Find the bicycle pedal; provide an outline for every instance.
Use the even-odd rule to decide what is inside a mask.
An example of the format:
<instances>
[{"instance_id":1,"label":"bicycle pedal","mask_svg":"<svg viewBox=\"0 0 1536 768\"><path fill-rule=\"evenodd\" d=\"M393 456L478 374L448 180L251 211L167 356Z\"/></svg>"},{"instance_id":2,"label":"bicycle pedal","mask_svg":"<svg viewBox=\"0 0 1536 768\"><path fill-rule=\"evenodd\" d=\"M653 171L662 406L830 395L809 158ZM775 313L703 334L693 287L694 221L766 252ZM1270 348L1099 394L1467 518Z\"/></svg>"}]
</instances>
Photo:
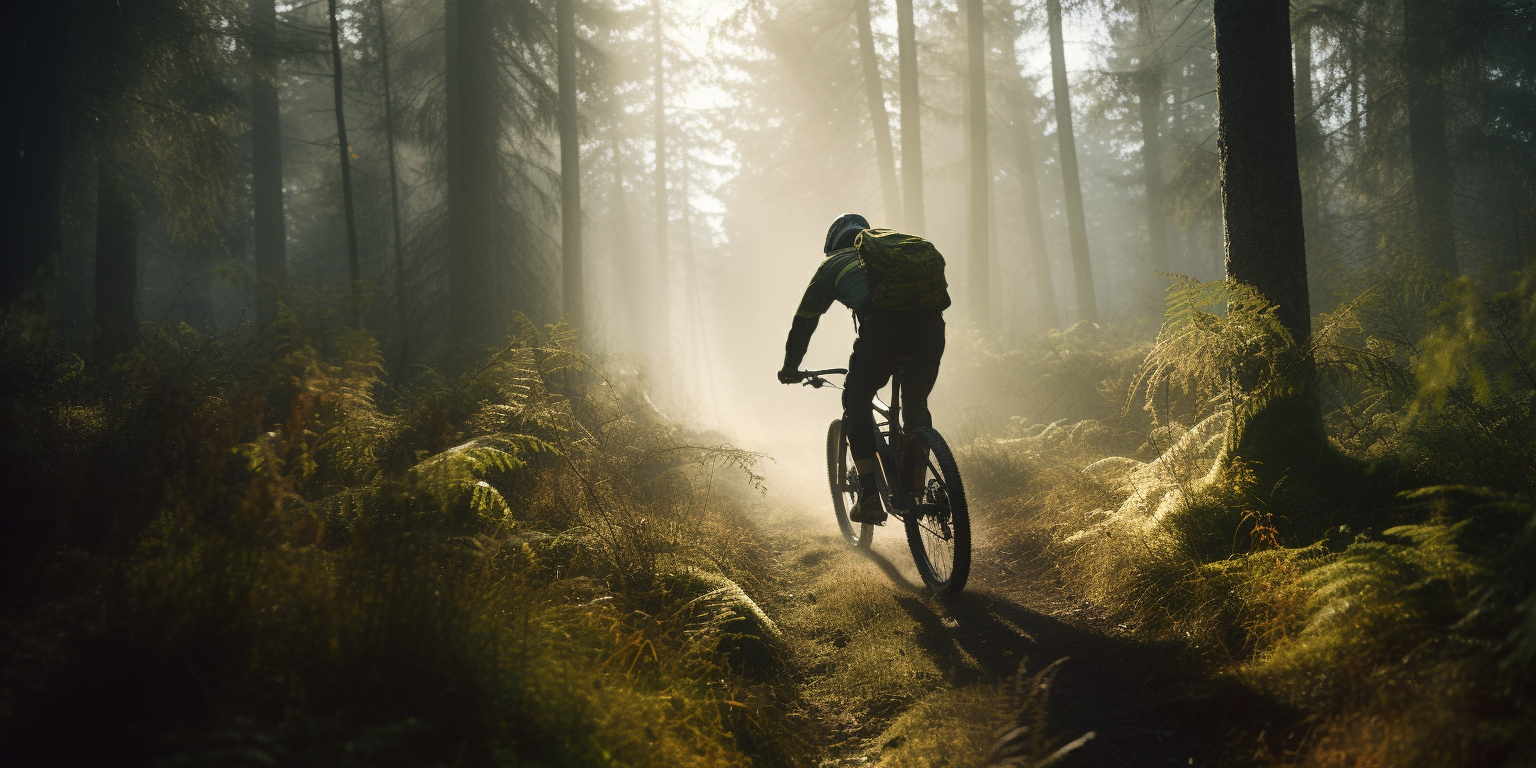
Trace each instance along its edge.
<instances>
[{"instance_id":1,"label":"bicycle pedal","mask_svg":"<svg viewBox=\"0 0 1536 768\"><path fill-rule=\"evenodd\" d=\"M850 521L861 524L866 524L874 526L883 526L889 517L887 513L881 512L876 519L861 519L856 510L855 513L849 516ZM872 515L868 517L876 517Z\"/></svg>"}]
</instances>

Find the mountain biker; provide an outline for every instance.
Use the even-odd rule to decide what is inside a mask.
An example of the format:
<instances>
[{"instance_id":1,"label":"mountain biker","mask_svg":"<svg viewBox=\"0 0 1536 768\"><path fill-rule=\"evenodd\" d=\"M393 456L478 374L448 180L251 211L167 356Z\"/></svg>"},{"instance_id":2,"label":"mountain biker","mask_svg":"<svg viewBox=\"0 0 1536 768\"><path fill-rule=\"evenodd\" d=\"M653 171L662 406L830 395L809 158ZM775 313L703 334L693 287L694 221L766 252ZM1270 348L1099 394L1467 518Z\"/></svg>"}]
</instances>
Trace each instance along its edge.
<instances>
[{"instance_id":1,"label":"mountain biker","mask_svg":"<svg viewBox=\"0 0 1536 768\"><path fill-rule=\"evenodd\" d=\"M801 381L800 365L821 316L837 300L853 311L858 333L849 362L842 399L843 427L859 480L859 500L848 517L854 522L879 525L887 518L877 487L876 438L872 398L890 380L892 361L906 357L901 416L908 427L931 427L927 400L936 380L945 344L945 324L941 312L951 304L946 290L937 308L895 310L873 307L871 282L862 264L854 241L871 226L863 216L851 213L836 218L826 234L824 256L801 300L788 335L783 366L778 375L779 382L789 384Z\"/></svg>"}]
</instances>

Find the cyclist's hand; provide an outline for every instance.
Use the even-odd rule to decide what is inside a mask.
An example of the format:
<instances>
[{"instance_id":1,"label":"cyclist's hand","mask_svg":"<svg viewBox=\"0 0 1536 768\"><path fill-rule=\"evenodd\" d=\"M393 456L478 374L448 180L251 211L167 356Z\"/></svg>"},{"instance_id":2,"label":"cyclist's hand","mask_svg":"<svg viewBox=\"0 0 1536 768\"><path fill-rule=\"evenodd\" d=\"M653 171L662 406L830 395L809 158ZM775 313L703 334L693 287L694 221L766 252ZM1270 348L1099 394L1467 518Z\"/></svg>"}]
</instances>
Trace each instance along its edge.
<instances>
[{"instance_id":1,"label":"cyclist's hand","mask_svg":"<svg viewBox=\"0 0 1536 768\"><path fill-rule=\"evenodd\" d=\"M802 380L803 375L800 371L790 368L786 368L779 371L777 375L779 381L783 384L793 384Z\"/></svg>"}]
</instances>

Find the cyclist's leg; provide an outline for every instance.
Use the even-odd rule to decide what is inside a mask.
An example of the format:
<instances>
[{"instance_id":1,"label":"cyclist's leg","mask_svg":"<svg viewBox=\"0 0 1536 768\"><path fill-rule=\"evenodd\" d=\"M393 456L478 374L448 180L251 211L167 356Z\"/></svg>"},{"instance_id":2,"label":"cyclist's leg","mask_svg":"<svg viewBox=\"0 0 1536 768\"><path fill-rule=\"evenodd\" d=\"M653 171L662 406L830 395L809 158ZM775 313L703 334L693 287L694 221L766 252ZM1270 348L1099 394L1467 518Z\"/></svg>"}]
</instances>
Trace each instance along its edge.
<instances>
[{"instance_id":1,"label":"cyclist's leg","mask_svg":"<svg viewBox=\"0 0 1536 768\"><path fill-rule=\"evenodd\" d=\"M855 343L842 395L844 431L849 443L850 450L862 477L867 471L873 476L875 456L875 422L871 400L889 378L889 355L881 355L862 335Z\"/></svg>"},{"instance_id":2,"label":"cyclist's leg","mask_svg":"<svg viewBox=\"0 0 1536 768\"><path fill-rule=\"evenodd\" d=\"M928 398L935 384L945 346L945 325L941 315L935 314L916 319L908 329L906 355L912 358L905 368L903 384L903 422L909 427L932 427L932 420L928 405Z\"/></svg>"},{"instance_id":3,"label":"cyclist's leg","mask_svg":"<svg viewBox=\"0 0 1536 768\"><path fill-rule=\"evenodd\" d=\"M879 522L885 518L884 510L880 508L877 486L878 468L876 456L876 438L872 399L889 378L890 351L887 344L881 343L883 335L876 332L866 322L855 342L843 391L844 429L860 480L860 497L858 522Z\"/></svg>"},{"instance_id":4,"label":"cyclist's leg","mask_svg":"<svg viewBox=\"0 0 1536 768\"><path fill-rule=\"evenodd\" d=\"M905 368L903 387L902 419L907 428L932 427L932 418L928 406L928 399L936 381L945 345L945 326L941 316L936 314L931 317L915 318L907 336L908 354L912 358ZM925 467L918 466L913 468L916 475L905 480L911 489L919 489L924 483Z\"/></svg>"}]
</instances>

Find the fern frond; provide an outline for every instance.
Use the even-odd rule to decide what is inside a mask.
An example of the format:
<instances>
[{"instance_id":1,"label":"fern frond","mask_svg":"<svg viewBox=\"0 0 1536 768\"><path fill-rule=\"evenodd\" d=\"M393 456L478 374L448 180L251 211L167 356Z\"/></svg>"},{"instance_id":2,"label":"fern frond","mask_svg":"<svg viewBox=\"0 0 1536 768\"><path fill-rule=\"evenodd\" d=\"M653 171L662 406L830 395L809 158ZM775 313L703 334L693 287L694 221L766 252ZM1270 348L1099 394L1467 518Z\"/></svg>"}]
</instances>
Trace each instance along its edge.
<instances>
[{"instance_id":1,"label":"fern frond","mask_svg":"<svg viewBox=\"0 0 1536 768\"><path fill-rule=\"evenodd\" d=\"M480 515L510 521L512 512L509 503L491 481L520 470L528 464L523 456L538 454L559 454L555 446L536 437L518 434L479 437L422 460L409 470L417 483L445 509L467 503L470 509Z\"/></svg>"}]
</instances>

